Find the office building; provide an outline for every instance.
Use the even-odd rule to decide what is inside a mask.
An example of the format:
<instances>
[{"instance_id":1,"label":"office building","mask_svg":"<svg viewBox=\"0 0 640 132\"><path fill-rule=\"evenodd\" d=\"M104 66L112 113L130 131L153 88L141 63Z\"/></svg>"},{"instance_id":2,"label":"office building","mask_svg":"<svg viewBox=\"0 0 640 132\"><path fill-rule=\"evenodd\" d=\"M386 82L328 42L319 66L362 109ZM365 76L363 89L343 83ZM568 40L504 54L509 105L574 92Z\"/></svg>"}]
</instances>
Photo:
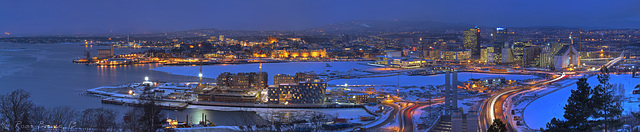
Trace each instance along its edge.
<instances>
[{"instance_id":1,"label":"office building","mask_svg":"<svg viewBox=\"0 0 640 132\"><path fill-rule=\"evenodd\" d=\"M532 47L527 47L523 48L523 57L522 59L524 67L538 67L540 64L540 58L541 48L536 46L530 46Z\"/></svg>"},{"instance_id":2,"label":"office building","mask_svg":"<svg viewBox=\"0 0 640 132\"><path fill-rule=\"evenodd\" d=\"M472 55L471 54L471 50L447 50L445 51L439 51L439 57L437 57L441 60L452 61L466 61L470 59Z\"/></svg>"},{"instance_id":3,"label":"office building","mask_svg":"<svg viewBox=\"0 0 640 132\"><path fill-rule=\"evenodd\" d=\"M470 49L471 51L472 56L479 58L480 56L480 45L481 39L480 32L480 28L476 27L474 28L463 32L463 40L464 48L466 49Z\"/></svg>"},{"instance_id":4,"label":"office building","mask_svg":"<svg viewBox=\"0 0 640 132\"><path fill-rule=\"evenodd\" d=\"M495 60L497 60L493 57L496 55L494 48L495 47L484 47L486 48L481 48L481 56L480 58L481 62L486 63L496 63Z\"/></svg>"},{"instance_id":5,"label":"office building","mask_svg":"<svg viewBox=\"0 0 640 132\"><path fill-rule=\"evenodd\" d=\"M493 33L492 34L494 44L500 45L506 43L504 42L509 42L509 36L507 28L499 27L497 28L495 28ZM500 47L502 47L501 45Z\"/></svg>"},{"instance_id":6,"label":"office building","mask_svg":"<svg viewBox=\"0 0 640 132\"><path fill-rule=\"evenodd\" d=\"M282 84L268 88L268 102L272 104L321 104L325 101L325 92L327 85L323 80L315 79L316 80L304 81L296 83Z\"/></svg>"},{"instance_id":7,"label":"office building","mask_svg":"<svg viewBox=\"0 0 640 132\"><path fill-rule=\"evenodd\" d=\"M512 63L514 61L514 57L512 56L514 56L512 52L512 49L510 48L502 48L501 61L503 63Z\"/></svg>"}]
</instances>

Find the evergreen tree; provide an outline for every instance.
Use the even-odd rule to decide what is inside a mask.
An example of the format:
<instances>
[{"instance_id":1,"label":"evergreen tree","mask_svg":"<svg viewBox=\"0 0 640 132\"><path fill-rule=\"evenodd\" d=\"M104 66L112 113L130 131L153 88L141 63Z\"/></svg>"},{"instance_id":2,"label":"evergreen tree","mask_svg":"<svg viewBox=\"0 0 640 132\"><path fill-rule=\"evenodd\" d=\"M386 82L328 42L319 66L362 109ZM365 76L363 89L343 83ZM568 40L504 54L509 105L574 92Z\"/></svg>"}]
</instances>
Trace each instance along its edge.
<instances>
[{"instance_id":1,"label":"evergreen tree","mask_svg":"<svg viewBox=\"0 0 640 132\"><path fill-rule=\"evenodd\" d=\"M505 124L499 119L494 119L492 125L488 128L487 132L507 132L506 124Z\"/></svg>"},{"instance_id":2,"label":"evergreen tree","mask_svg":"<svg viewBox=\"0 0 640 132\"><path fill-rule=\"evenodd\" d=\"M596 119L593 123L594 126L607 130L620 127L623 124L618 120L612 119L620 116L623 110L621 106L621 101L614 99L613 93L612 86L609 82L610 77L609 70L605 67L601 68L601 73L597 77L600 84L595 87L593 91L591 107L594 111L592 115L594 119Z\"/></svg>"},{"instance_id":3,"label":"evergreen tree","mask_svg":"<svg viewBox=\"0 0 640 132\"><path fill-rule=\"evenodd\" d=\"M591 88L587 82L587 78L582 77L584 78L580 78L578 82L576 82L577 86L577 90L571 90L571 95L567 101L567 103L564 108L565 111L563 117L567 120L562 123L569 129L576 131L587 131L591 129L588 119L593 111L589 106L591 102ZM554 117L554 120L558 121Z\"/></svg>"},{"instance_id":4,"label":"evergreen tree","mask_svg":"<svg viewBox=\"0 0 640 132\"><path fill-rule=\"evenodd\" d=\"M567 126L565 121L559 120L555 118L553 118L550 122L546 124L547 129L544 131L553 132L565 132L570 131L569 127ZM541 129L542 131L542 128Z\"/></svg>"}]
</instances>

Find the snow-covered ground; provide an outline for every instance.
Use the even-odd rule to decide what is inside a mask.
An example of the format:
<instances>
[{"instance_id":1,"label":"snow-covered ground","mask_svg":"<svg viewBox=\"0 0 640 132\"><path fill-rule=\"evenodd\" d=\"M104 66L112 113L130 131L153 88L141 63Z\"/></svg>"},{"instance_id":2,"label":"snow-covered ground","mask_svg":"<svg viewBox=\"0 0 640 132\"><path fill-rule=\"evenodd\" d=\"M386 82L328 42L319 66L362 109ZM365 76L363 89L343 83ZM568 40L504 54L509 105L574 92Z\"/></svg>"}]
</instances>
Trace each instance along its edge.
<instances>
[{"instance_id":1,"label":"snow-covered ground","mask_svg":"<svg viewBox=\"0 0 640 132\"><path fill-rule=\"evenodd\" d=\"M238 127L232 126L216 126L212 127L203 127L185 128L176 128L172 130L175 130L177 132L209 132L213 131L218 132L234 132L238 130Z\"/></svg>"},{"instance_id":2,"label":"snow-covered ground","mask_svg":"<svg viewBox=\"0 0 640 132\"><path fill-rule=\"evenodd\" d=\"M377 67L361 64L362 63L369 63L368 62L299 62L277 63L262 63L262 71L267 72L269 76L269 84L273 84L272 76L279 74L294 74L298 72L304 72L313 71L318 74L327 72L325 70L334 71L347 72L353 69L365 70ZM235 73L240 72L258 72L260 65L256 63L251 64L225 65L213 65L203 66L203 77L208 78L216 78L220 73L227 72ZM152 69L152 70L166 72L172 74L188 76L198 76L200 66L166 66ZM353 71L351 72L358 73L362 73L364 72ZM325 67L327 63L332 67Z\"/></svg>"},{"instance_id":3,"label":"snow-covered ground","mask_svg":"<svg viewBox=\"0 0 640 132\"><path fill-rule=\"evenodd\" d=\"M344 79L333 80L327 83L329 84L344 85L344 84L353 85L395 85L399 84L402 86L414 86L437 85L443 85L445 81L445 74L437 74L439 75L425 76L410 76L406 75L394 76L383 77L371 78L349 79ZM458 74L458 81L466 81L471 78L475 78L498 77L504 77L511 80L522 80L536 78L538 77L531 75L521 75L499 74L475 73L463 72Z\"/></svg>"},{"instance_id":4,"label":"snow-covered ground","mask_svg":"<svg viewBox=\"0 0 640 132\"><path fill-rule=\"evenodd\" d=\"M414 130L417 131L426 131L436 123L437 119L441 114L442 116L441 106L442 108L442 103L438 103L440 104L435 104L422 106L415 109L411 115L414 122L415 127ZM419 125L424 123L427 127L423 129L418 129L418 125Z\"/></svg>"},{"instance_id":5,"label":"snow-covered ground","mask_svg":"<svg viewBox=\"0 0 640 132\"><path fill-rule=\"evenodd\" d=\"M475 111L477 112L484 99L483 97L473 97L475 98L470 98L459 100L458 101L458 105L457 105L460 109L460 106L463 110L463 113L468 113L470 111Z\"/></svg>"},{"instance_id":6,"label":"snow-covered ground","mask_svg":"<svg viewBox=\"0 0 640 132\"><path fill-rule=\"evenodd\" d=\"M385 109L383 113L381 113L381 116L376 118L376 120L367 124L364 124L363 128L369 128L377 125L383 122L389 118L391 114L397 114L390 112L394 109L393 107L385 106L384 105Z\"/></svg>"},{"instance_id":7,"label":"snow-covered ground","mask_svg":"<svg viewBox=\"0 0 640 132\"><path fill-rule=\"evenodd\" d=\"M304 72L313 71L316 73L322 73L326 70L334 71L347 72L351 70L352 73L365 74L369 74L371 73L360 72L364 70L373 71L381 68L362 64L367 62L291 62L287 63L262 63L262 71L269 73L269 84L273 84L273 76L281 73L284 74L294 74L297 72ZM371 78L338 79L328 82L328 84L345 85L343 84L354 85L397 85L398 83L402 86L415 86L436 85L440 85L444 84L444 74L438 74L440 75L424 76L410 76L406 75L394 76ZM240 72L259 72L259 64L241 64L239 65L217 65L203 66L203 77L208 78L216 78L220 73L227 72L235 73ZM471 78L500 77L505 77L512 80L520 80L536 78L536 76L530 75L518 75L474 73L461 72L459 75L459 81L465 81ZM170 66L166 67L158 67L151 70L166 72L172 74L188 76L198 76L200 66ZM326 67L326 63L332 66L330 67ZM351 69L358 69L356 71Z\"/></svg>"},{"instance_id":8,"label":"snow-covered ground","mask_svg":"<svg viewBox=\"0 0 640 132\"><path fill-rule=\"evenodd\" d=\"M374 121L360 121L360 116L375 116L368 113L365 109L361 108L342 108L320 109L291 109L269 108L249 108L231 107L211 106L193 105L189 105L188 108L203 109L207 110L230 111L255 111L259 115L265 119L269 119L269 114L274 112L278 112L282 113L282 112L294 114L301 113L316 112L320 112L341 118L345 118L348 121L352 123L361 123L366 124ZM379 116L375 118L380 118Z\"/></svg>"},{"instance_id":9,"label":"snow-covered ground","mask_svg":"<svg viewBox=\"0 0 640 132\"><path fill-rule=\"evenodd\" d=\"M558 85L564 86L567 85L567 87L565 88L549 94L534 101L529 104L524 111L524 119L527 125L532 129L538 129L545 126L545 124L555 117L555 118L564 119L563 117L564 111L563 107L567 102L566 101L571 94L571 90L575 90L576 88L575 80L573 81L563 81L549 87L558 87ZM631 78L631 75L628 74L624 75L616 75L612 74L611 76L610 83L615 86L617 84L624 85L624 94L626 98L631 98L631 100L637 100L635 102L623 101L623 106L624 110L623 114L628 113L632 111L639 111L640 108L638 106L640 102L637 102L640 95L631 94L637 84L640 84L640 78ZM589 86L594 87L598 85L599 83L596 76L593 76L588 79Z\"/></svg>"}]
</instances>

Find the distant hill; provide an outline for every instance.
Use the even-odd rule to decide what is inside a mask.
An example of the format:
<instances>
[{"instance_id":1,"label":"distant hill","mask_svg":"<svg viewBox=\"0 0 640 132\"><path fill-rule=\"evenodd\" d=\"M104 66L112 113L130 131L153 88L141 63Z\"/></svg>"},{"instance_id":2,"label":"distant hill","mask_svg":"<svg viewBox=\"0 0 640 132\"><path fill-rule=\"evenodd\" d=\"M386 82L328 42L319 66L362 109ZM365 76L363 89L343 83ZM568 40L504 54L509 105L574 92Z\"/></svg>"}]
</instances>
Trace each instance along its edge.
<instances>
[{"instance_id":1,"label":"distant hill","mask_svg":"<svg viewBox=\"0 0 640 132\"><path fill-rule=\"evenodd\" d=\"M303 30L305 32L314 32L337 33L369 33L392 32L409 32L416 31L443 32L447 30L466 30L474 26L473 25L467 24L455 24L439 22L429 21L402 21L380 20L356 20L354 21L349 21L334 23L314 28Z\"/></svg>"}]
</instances>

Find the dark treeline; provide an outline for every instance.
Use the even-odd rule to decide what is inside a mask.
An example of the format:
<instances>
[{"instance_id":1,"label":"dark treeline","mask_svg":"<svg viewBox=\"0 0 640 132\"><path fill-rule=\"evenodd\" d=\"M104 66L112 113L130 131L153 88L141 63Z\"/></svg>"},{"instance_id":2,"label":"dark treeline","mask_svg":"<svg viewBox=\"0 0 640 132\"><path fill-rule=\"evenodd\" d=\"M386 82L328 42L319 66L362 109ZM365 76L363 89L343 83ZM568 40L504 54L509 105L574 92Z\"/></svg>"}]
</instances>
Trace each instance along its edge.
<instances>
[{"instance_id":1,"label":"dark treeline","mask_svg":"<svg viewBox=\"0 0 640 132\"><path fill-rule=\"evenodd\" d=\"M19 89L0 96L0 132L18 132L41 131L96 131L100 132L111 131L119 131L142 132L155 131L161 128L165 121L163 115L153 101L146 102L142 107L137 107L125 113L125 116L132 117L119 123L116 120L116 115L121 114L113 110L104 108L92 108L81 111L77 111L69 106L60 106L48 108L34 104L30 99L31 93L21 89Z\"/></svg>"}]
</instances>

